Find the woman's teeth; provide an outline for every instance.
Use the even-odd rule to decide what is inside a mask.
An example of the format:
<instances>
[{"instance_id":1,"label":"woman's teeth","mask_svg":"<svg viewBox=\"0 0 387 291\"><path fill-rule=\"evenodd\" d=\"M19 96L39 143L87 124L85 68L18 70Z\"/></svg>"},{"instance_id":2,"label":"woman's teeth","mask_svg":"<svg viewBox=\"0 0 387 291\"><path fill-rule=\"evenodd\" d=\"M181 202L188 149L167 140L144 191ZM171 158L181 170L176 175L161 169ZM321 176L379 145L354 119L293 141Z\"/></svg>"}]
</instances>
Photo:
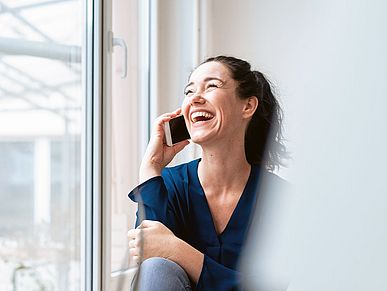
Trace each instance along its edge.
<instances>
[{"instance_id":1,"label":"woman's teeth","mask_svg":"<svg viewBox=\"0 0 387 291\"><path fill-rule=\"evenodd\" d=\"M195 112L191 114L191 118L192 122L205 121L213 118L214 116L211 114L207 112Z\"/></svg>"}]
</instances>

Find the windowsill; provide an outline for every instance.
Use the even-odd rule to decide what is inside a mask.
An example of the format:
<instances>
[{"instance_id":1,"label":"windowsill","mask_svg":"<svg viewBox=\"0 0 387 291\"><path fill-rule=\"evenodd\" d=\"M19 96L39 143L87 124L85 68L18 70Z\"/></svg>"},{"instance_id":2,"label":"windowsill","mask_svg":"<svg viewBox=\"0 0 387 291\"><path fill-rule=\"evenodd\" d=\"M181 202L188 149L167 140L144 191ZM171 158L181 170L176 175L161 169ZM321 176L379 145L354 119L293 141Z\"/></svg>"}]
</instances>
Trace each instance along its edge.
<instances>
[{"instance_id":1,"label":"windowsill","mask_svg":"<svg viewBox=\"0 0 387 291\"><path fill-rule=\"evenodd\" d=\"M132 268L121 270L115 271L111 273L111 290L130 290L131 284L136 273L138 269L137 267L132 267Z\"/></svg>"}]
</instances>

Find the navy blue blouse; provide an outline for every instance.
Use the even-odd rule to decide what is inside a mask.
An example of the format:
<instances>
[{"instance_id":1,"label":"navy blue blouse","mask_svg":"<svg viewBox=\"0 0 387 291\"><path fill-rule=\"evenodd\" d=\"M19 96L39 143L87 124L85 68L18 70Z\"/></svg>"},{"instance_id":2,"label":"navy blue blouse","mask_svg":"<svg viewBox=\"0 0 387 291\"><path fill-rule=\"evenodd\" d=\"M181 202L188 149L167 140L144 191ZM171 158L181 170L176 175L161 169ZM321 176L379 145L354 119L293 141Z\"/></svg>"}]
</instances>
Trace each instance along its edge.
<instances>
[{"instance_id":1,"label":"navy blue blouse","mask_svg":"<svg viewBox=\"0 0 387 291\"><path fill-rule=\"evenodd\" d=\"M252 166L248 181L233 213L225 229L221 234L217 234L209 207L202 187L198 177L198 166L200 159L181 165L164 169L161 176L154 177L141 184L129 193L129 198L136 202L142 202L145 212L145 219L159 221L169 228L174 234L204 254L204 261L202 270L195 290L238 290L240 275L236 270L239 256L246 237L250 222L250 217L255 206L259 172L259 166ZM140 224L138 212L136 226Z\"/></svg>"}]
</instances>

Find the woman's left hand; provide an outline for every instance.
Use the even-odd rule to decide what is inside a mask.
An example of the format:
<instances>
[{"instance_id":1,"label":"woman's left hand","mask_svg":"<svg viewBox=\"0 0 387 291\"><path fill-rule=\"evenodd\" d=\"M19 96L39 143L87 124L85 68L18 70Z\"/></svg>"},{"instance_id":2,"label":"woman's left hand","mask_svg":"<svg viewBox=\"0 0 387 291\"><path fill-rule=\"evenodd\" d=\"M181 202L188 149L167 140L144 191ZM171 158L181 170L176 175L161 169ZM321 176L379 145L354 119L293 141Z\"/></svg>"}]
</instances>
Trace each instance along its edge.
<instances>
[{"instance_id":1,"label":"woman's left hand","mask_svg":"<svg viewBox=\"0 0 387 291\"><path fill-rule=\"evenodd\" d=\"M173 254L177 240L177 237L164 225L160 222L156 221L144 220L136 229L132 229L128 231L129 246L129 251L135 262L138 264L147 259L151 257L171 258Z\"/></svg>"}]
</instances>

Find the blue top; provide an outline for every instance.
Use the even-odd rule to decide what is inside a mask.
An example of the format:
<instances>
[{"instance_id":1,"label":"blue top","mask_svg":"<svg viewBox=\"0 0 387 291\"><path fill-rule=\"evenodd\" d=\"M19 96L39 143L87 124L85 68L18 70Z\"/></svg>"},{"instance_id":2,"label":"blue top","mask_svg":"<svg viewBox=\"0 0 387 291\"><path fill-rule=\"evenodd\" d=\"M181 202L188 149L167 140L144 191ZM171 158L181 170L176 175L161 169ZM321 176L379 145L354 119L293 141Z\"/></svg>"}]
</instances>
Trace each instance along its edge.
<instances>
[{"instance_id":1,"label":"blue top","mask_svg":"<svg viewBox=\"0 0 387 291\"><path fill-rule=\"evenodd\" d=\"M259 166L252 166L246 186L227 225L221 234L217 234L209 207L202 187L198 177L198 166L200 159L178 166L164 169L161 176L154 177L141 184L129 193L129 198L135 202L143 202L146 219L159 221L169 228L174 234L204 254L203 267L195 290L237 290L240 282L240 273L236 271L237 265L250 223L250 218L256 202L256 191L258 184ZM137 211L137 219L136 226L140 223Z\"/></svg>"}]
</instances>

